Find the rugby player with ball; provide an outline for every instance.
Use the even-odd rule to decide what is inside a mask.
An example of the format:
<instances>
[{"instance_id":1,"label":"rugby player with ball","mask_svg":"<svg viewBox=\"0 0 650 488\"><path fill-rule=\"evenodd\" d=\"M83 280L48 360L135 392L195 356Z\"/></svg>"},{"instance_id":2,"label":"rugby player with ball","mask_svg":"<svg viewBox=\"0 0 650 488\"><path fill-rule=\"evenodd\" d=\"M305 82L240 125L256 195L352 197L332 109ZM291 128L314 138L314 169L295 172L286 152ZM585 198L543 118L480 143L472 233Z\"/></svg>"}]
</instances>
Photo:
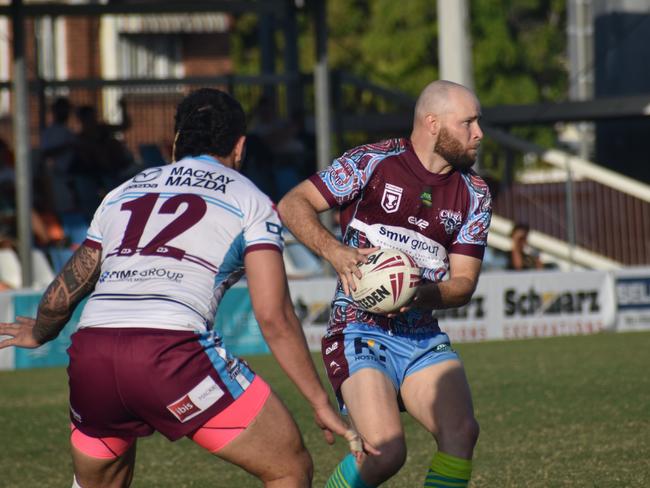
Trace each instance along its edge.
<instances>
[{"instance_id":1,"label":"rugby player with ball","mask_svg":"<svg viewBox=\"0 0 650 488\"><path fill-rule=\"evenodd\" d=\"M480 106L475 94L459 84L440 80L426 86L417 100L411 136L355 147L333 161L329 167L299 184L277 206L284 222L294 236L332 264L339 277L326 336L321 341L325 366L342 411L347 412L357 431L382 453L376 456L344 457L325 486L376 487L398 472L406 458L406 445L399 411L407 411L432 434L438 446L424 480L425 487L466 487L471 476L471 461L479 430L474 414L470 390L460 358L432 315L432 310L460 306L468 303L477 284L491 216L491 199L486 183L471 170L483 135L479 126ZM317 214L335 207L340 208L343 242L339 242L320 222ZM391 265L387 260L404 255L409 263ZM394 300L414 290L411 300L404 304ZM394 249L402 253L387 256Z\"/></svg>"}]
</instances>

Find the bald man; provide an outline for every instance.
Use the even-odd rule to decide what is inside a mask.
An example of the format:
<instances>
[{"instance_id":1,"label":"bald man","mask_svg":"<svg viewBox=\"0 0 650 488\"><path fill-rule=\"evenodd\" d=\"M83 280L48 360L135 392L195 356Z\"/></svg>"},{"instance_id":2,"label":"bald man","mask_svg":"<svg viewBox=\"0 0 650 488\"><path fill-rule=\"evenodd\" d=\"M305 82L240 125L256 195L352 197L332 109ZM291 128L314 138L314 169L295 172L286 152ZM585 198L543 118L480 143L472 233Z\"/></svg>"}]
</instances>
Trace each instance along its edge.
<instances>
[{"instance_id":1,"label":"bald man","mask_svg":"<svg viewBox=\"0 0 650 488\"><path fill-rule=\"evenodd\" d=\"M406 446L399 411L407 411L434 436L438 447L423 484L429 487L466 487L471 475L471 460L480 429L474 415L470 391L462 363L433 315L434 310L461 306L469 302L477 284L491 216L491 200L486 183L471 170L483 135L479 125L480 105L474 93L462 86L442 79L426 86L417 100L411 137L392 139L353 148L332 162L331 166L298 185L280 202L278 209L285 224L298 239L332 264L339 277L326 336L321 343L326 370L343 412L347 412L356 429L382 453L356 460L351 456L344 458L325 486L375 487L396 474L406 460ZM376 248L397 248L409 254L420 265L422 281L411 304L390 315L370 314L353 301L350 294L360 273L358 268ZM341 243L320 223L317 214L333 207L341 208Z\"/></svg>"}]
</instances>

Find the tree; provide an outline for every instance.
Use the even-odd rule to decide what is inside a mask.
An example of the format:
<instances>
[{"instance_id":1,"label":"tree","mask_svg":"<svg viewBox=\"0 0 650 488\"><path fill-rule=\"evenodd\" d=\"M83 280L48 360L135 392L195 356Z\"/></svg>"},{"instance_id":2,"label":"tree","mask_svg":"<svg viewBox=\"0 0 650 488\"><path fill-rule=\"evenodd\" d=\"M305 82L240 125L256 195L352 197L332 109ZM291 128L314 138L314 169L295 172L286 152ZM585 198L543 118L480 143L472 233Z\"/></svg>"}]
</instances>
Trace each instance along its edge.
<instances>
[{"instance_id":1,"label":"tree","mask_svg":"<svg viewBox=\"0 0 650 488\"><path fill-rule=\"evenodd\" d=\"M504 104L524 104L548 101L564 101L567 97L568 76L566 66L566 8L564 0L471 0L470 15L473 59L476 91L484 106ZM385 88L393 88L416 97L426 83L438 77L437 16L435 0L328 0L329 60L332 69L347 71ZM248 16L247 20L237 22L234 57L238 71L245 73L257 72L258 64L251 69L251 63L258 62L254 21ZM300 33L300 64L303 72L311 72L314 64L314 40L310 1L299 13ZM348 108L355 111L390 110L392 104L369 92L359 92L347 93ZM552 145L555 137L552 128L517 128L517 133L544 145ZM283 44L278 33L278 46Z\"/></svg>"}]
</instances>

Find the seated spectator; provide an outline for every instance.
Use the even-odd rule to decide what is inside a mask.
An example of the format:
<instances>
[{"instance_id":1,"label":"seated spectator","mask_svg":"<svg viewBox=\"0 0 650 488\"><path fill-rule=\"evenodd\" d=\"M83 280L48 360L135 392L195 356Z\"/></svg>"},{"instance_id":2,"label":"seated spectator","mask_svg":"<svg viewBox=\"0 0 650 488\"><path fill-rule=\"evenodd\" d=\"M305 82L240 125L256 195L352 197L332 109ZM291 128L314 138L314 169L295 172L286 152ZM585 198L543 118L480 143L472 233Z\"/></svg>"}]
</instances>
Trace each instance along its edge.
<instances>
[{"instance_id":1,"label":"seated spectator","mask_svg":"<svg viewBox=\"0 0 650 488\"><path fill-rule=\"evenodd\" d=\"M267 148L271 158L266 164L272 168L275 190L276 194L271 197L276 202L307 175L311 174L315 164L315 138L305 129L303 113L298 111L292 114L290 120L280 118L277 113L275 99L264 95L259 101L255 110L251 115L251 126L248 137L255 137Z\"/></svg>"},{"instance_id":2,"label":"seated spectator","mask_svg":"<svg viewBox=\"0 0 650 488\"><path fill-rule=\"evenodd\" d=\"M59 97L53 103L51 107L52 122L42 131L40 139L40 155L44 164L43 170L48 183L47 193L50 197L54 210L58 214L74 211L76 205L70 173L71 166L74 161L76 137L68 125L69 116L72 106L66 97Z\"/></svg>"},{"instance_id":3,"label":"seated spectator","mask_svg":"<svg viewBox=\"0 0 650 488\"><path fill-rule=\"evenodd\" d=\"M15 175L13 167L14 165L14 157L12 152L4 140L0 138L0 248L13 247L15 243L15 200L14 185Z\"/></svg>"},{"instance_id":4,"label":"seated spectator","mask_svg":"<svg viewBox=\"0 0 650 488\"><path fill-rule=\"evenodd\" d=\"M14 162L12 153L5 142L0 139L0 249L17 249L17 221L15 175L13 168ZM65 235L59 219L42 195L43 192L37 187L34 192L34 206L31 211L31 225L33 233L34 244L42 249L46 249L54 245L58 246L65 245Z\"/></svg>"},{"instance_id":5,"label":"seated spectator","mask_svg":"<svg viewBox=\"0 0 650 488\"><path fill-rule=\"evenodd\" d=\"M279 201L278 194L275 183L274 169L272 165L273 158L272 154L262 139L258 135L250 134L246 140L246 152L242 163L241 172L251 180L255 185L275 202Z\"/></svg>"},{"instance_id":6,"label":"seated spectator","mask_svg":"<svg viewBox=\"0 0 650 488\"><path fill-rule=\"evenodd\" d=\"M495 248L491 246L486 246L486 247L482 263L482 271L495 271L507 269L509 265L510 258L510 254Z\"/></svg>"},{"instance_id":7,"label":"seated spectator","mask_svg":"<svg viewBox=\"0 0 650 488\"><path fill-rule=\"evenodd\" d=\"M75 175L75 188L79 201L79 208L86 211L86 217L88 221L106 193L122 181L121 174L133 164L133 158L124 144L115 137L115 133L128 127L130 123L126 113L125 106L122 102L123 112L125 116L124 123L120 125L111 125L98 120L96 110L92 107L87 105L79 107L76 112L81 128L77 136L75 160L72 168Z\"/></svg>"},{"instance_id":8,"label":"seated spectator","mask_svg":"<svg viewBox=\"0 0 650 488\"><path fill-rule=\"evenodd\" d=\"M528 224L520 222L515 224L511 232L512 247L508 264L508 269L513 270L543 269L543 264L538 255L528 244L527 241L530 228Z\"/></svg>"}]
</instances>

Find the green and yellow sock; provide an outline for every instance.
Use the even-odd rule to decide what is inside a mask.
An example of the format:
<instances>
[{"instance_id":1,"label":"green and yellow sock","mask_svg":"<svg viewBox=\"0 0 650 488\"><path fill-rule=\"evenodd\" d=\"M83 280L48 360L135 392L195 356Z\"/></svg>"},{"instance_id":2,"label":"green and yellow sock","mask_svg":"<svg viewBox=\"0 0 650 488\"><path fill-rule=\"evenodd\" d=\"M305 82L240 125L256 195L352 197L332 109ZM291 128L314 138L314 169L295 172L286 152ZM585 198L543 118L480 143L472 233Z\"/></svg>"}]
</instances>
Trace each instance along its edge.
<instances>
[{"instance_id":1,"label":"green and yellow sock","mask_svg":"<svg viewBox=\"0 0 650 488\"><path fill-rule=\"evenodd\" d=\"M350 454L348 454L335 469L334 472L326 483L325 488L372 488L362 480L354 457Z\"/></svg>"},{"instance_id":2,"label":"green and yellow sock","mask_svg":"<svg viewBox=\"0 0 650 488\"><path fill-rule=\"evenodd\" d=\"M472 465L471 460L463 459L438 451L434 456L424 483L424 487L431 488L466 488L471 477Z\"/></svg>"}]
</instances>

